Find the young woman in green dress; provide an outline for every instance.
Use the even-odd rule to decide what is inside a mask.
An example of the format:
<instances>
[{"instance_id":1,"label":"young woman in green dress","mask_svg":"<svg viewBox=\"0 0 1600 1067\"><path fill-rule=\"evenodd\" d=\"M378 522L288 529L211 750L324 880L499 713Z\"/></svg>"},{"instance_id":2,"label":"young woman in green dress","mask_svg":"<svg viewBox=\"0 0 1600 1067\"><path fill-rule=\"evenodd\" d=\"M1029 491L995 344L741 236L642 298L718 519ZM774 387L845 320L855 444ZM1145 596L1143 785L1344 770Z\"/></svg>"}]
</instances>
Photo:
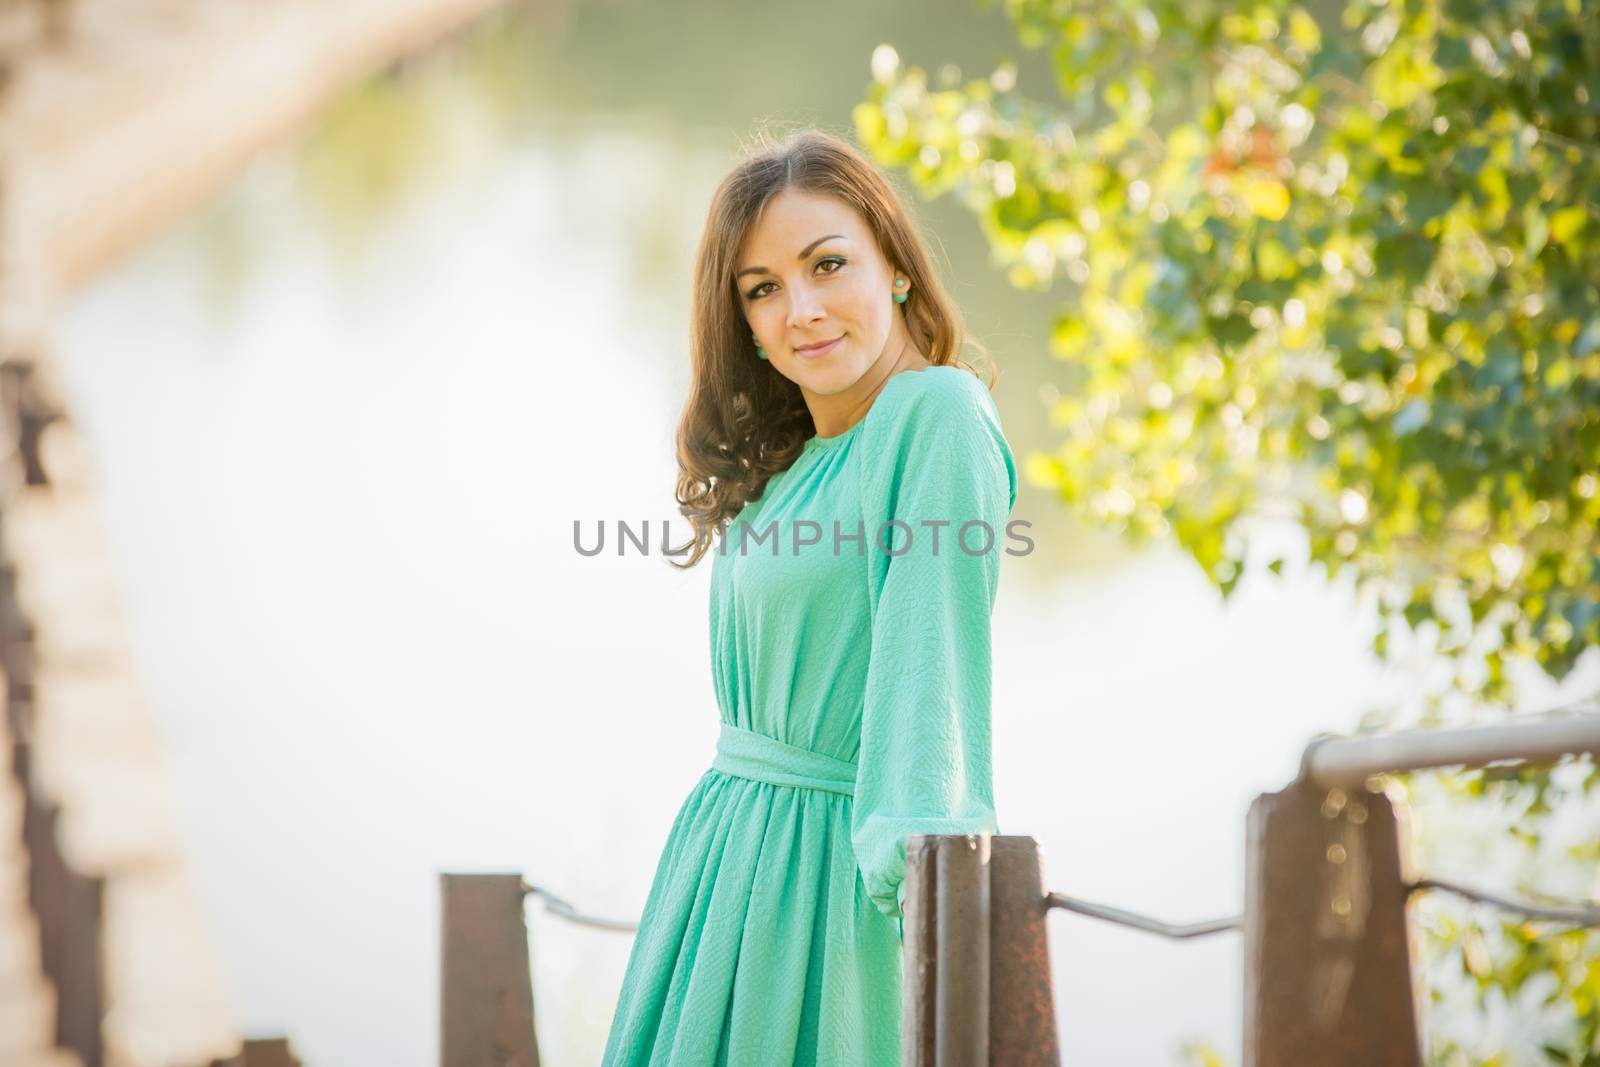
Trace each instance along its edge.
<instances>
[{"instance_id":1,"label":"young woman in green dress","mask_svg":"<svg viewBox=\"0 0 1600 1067\"><path fill-rule=\"evenodd\" d=\"M697 257L691 344L693 382L678 434L678 500L699 535L682 550L689 567L713 552L709 632L720 735L713 760L675 817L643 910L602 1062L608 1067L814 1064L889 1067L899 1063L905 843L908 834L998 833L990 769L990 621L1017 472L987 385L958 361L962 325L895 190L856 148L814 129L764 147L736 166L715 192Z\"/></svg>"}]
</instances>

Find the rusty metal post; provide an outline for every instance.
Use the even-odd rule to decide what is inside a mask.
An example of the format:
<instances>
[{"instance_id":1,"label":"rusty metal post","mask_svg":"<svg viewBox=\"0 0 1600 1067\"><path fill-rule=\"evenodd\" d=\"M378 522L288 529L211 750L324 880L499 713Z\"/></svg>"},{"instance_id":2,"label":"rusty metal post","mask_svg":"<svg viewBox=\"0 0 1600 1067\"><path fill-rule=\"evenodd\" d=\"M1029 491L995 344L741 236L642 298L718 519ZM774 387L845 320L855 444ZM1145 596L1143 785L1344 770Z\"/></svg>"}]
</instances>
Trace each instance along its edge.
<instances>
[{"instance_id":1,"label":"rusty metal post","mask_svg":"<svg viewBox=\"0 0 1600 1067\"><path fill-rule=\"evenodd\" d=\"M533 1011L528 933L524 913L524 883L519 874L442 874L441 1001L441 1067L540 1067Z\"/></svg>"},{"instance_id":2,"label":"rusty metal post","mask_svg":"<svg viewBox=\"0 0 1600 1067\"><path fill-rule=\"evenodd\" d=\"M987 1063L989 1026L991 904L989 888L990 838L986 833L941 840L935 850L936 885L935 932L939 942L935 968L940 978L935 991L935 1064L939 1067L973 1067Z\"/></svg>"},{"instance_id":3,"label":"rusty metal post","mask_svg":"<svg viewBox=\"0 0 1600 1067\"><path fill-rule=\"evenodd\" d=\"M288 1039L281 1037L246 1040L236 1061L240 1067L302 1067L302 1062L294 1052Z\"/></svg>"},{"instance_id":4,"label":"rusty metal post","mask_svg":"<svg viewBox=\"0 0 1600 1067\"><path fill-rule=\"evenodd\" d=\"M991 838L991 905L992 933L990 1062L1005 1067L1059 1067L1060 1057L1053 1000L1053 990L1046 922L1048 912L1038 843L1027 835L1002 835Z\"/></svg>"},{"instance_id":5,"label":"rusty metal post","mask_svg":"<svg viewBox=\"0 0 1600 1067\"><path fill-rule=\"evenodd\" d=\"M1247 826L1243 1067L1420 1067L1422 1060L1408 928L1398 818L1387 796L1365 790L1320 789L1302 778L1281 792L1259 796L1250 809Z\"/></svg>"},{"instance_id":6,"label":"rusty metal post","mask_svg":"<svg viewBox=\"0 0 1600 1067\"><path fill-rule=\"evenodd\" d=\"M904 964L902 995L902 1062L909 1067L977 1067L991 1063L1019 1067L1059 1064L1045 922L1047 911L1036 842L1029 837L977 835L912 835L907 839Z\"/></svg>"},{"instance_id":7,"label":"rusty metal post","mask_svg":"<svg viewBox=\"0 0 1600 1067\"><path fill-rule=\"evenodd\" d=\"M931 1067L935 1062L935 1004L938 985L936 920L938 893L936 874L937 837L926 835L909 835L905 847L905 873L906 893L902 905L903 916L901 1038L903 1067Z\"/></svg>"}]
</instances>

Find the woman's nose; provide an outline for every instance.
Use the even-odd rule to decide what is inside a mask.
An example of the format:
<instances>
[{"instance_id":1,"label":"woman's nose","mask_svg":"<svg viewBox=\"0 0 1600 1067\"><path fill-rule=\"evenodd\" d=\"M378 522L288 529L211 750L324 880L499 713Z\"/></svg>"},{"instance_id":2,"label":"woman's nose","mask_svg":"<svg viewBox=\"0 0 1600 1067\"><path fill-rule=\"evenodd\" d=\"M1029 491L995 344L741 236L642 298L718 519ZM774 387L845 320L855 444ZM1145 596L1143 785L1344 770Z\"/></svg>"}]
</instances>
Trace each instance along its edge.
<instances>
[{"instance_id":1,"label":"woman's nose","mask_svg":"<svg viewBox=\"0 0 1600 1067\"><path fill-rule=\"evenodd\" d=\"M805 289L793 290L794 295L791 301L788 325L792 327L807 326L826 315L821 303L813 293Z\"/></svg>"}]
</instances>

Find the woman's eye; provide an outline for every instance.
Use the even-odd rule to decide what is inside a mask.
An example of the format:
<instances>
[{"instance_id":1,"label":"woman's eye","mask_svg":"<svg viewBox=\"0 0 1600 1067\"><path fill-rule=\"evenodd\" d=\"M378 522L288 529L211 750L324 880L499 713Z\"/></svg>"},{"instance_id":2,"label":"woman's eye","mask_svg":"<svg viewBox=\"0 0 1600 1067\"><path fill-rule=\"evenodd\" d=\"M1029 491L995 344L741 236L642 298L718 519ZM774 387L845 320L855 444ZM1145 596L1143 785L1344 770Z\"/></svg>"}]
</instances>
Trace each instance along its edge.
<instances>
[{"instance_id":1,"label":"woman's eye","mask_svg":"<svg viewBox=\"0 0 1600 1067\"><path fill-rule=\"evenodd\" d=\"M839 268L845 265L846 261L840 257L828 257L818 261L817 267L818 271L826 264L834 264L834 269L821 272L827 274L837 273ZM746 293L747 299L756 299L764 295L766 287L775 283L767 282L756 286Z\"/></svg>"}]
</instances>

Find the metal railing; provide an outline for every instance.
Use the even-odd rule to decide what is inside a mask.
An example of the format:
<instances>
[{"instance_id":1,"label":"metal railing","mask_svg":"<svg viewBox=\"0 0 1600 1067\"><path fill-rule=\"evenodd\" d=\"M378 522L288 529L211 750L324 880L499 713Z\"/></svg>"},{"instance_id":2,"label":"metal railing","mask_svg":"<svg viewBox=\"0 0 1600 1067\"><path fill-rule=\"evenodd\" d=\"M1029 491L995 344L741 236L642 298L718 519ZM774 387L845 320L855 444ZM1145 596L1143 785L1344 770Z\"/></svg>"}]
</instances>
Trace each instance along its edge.
<instances>
[{"instance_id":1,"label":"metal railing","mask_svg":"<svg viewBox=\"0 0 1600 1067\"><path fill-rule=\"evenodd\" d=\"M541 887L524 882L522 888L525 895L543 899L547 911L571 923L616 932L633 932L637 930L638 922L600 918L581 913L572 905L562 898Z\"/></svg>"},{"instance_id":2,"label":"metal railing","mask_svg":"<svg viewBox=\"0 0 1600 1067\"><path fill-rule=\"evenodd\" d=\"M1239 931L1243 921L1242 915L1184 924L1169 923L1111 906L1093 903L1053 892L1046 895L1046 907L1059 909L1154 934L1173 940L1191 939L1224 932Z\"/></svg>"},{"instance_id":3,"label":"metal railing","mask_svg":"<svg viewBox=\"0 0 1600 1067\"><path fill-rule=\"evenodd\" d=\"M907 1067L961 1067L998 1063L1021 1067L1059 1063L1045 918L1056 909L1179 941L1238 931L1244 936L1244 1067L1370 1067L1421 1067L1417 978L1410 953L1407 902L1420 891L1444 892L1541 922L1600 927L1600 906L1527 902L1434 877L1404 878L1400 818L1375 778L1430 768L1549 763L1571 755L1600 755L1600 713L1482 727L1355 737L1320 735L1307 744L1297 778L1283 790L1258 797L1247 814L1246 903L1241 915L1176 924L1043 889L1038 845L1030 836L911 836L907 839L902 1047ZM634 932L638 923L586 915L568 901L515 875L443 875L444 918L442 1063L447 1067L537 1067L524 900L532 896L563 921L611 932Z\"/></svg>"},{"instance_id":4,"label":"metal railing","mask_svg":"<svg viewBox=\"0 0 1600 1067\"><path fill-rule=\"evenodd\" d=\"M1454 766L1479 767L1502 761L1545 763L1573 754L1600 754L1600 715L1578 715L1530 721L1456 729L1422 730L1382 735L1347 737L1320 735L1309 743L1303 754L1300 777L1323 789L1358 787L1374 776Z\"/></svg>"}]
</instances>

